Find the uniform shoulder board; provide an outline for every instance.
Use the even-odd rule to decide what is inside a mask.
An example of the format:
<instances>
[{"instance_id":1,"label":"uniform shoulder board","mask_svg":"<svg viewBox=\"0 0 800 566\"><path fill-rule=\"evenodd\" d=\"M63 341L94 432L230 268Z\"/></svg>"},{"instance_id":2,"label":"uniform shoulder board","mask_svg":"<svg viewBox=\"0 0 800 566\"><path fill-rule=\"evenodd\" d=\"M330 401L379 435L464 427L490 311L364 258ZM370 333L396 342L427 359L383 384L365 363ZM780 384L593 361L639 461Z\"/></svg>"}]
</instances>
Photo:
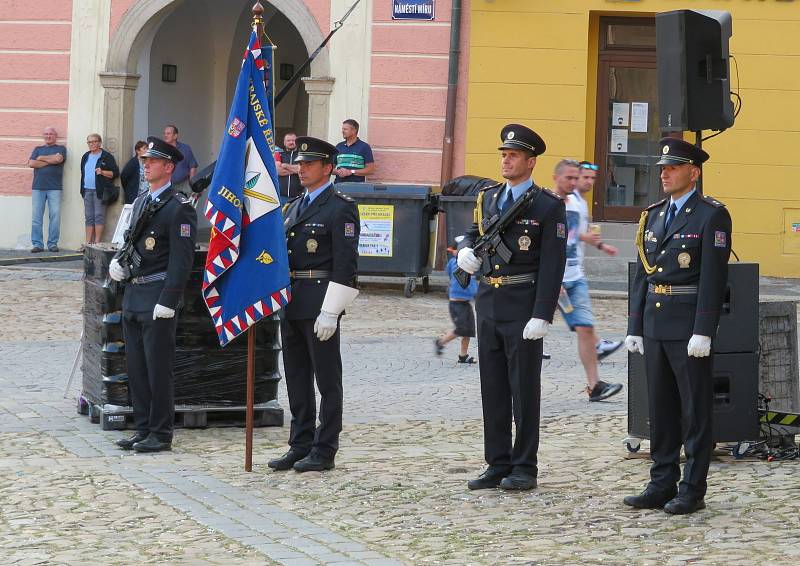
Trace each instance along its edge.
<instances>
[{"instance_id":1,"label":"uniform shoulder board","mask_svg":"<svg viewBox=\"0 0 800 566\"><path fill-rule=\"evenodd\" d=\"M725 206L725 204L720 202L714 198L709 196L704 195L702 198L703 201L712 206L716 208L726 207Z\"/></svg>"},{"instance_id":2,"label":"uniform shoulder board","mask_svg":"<svg viewBox=\"0 0 800 566\"><path fill-rule=\"evenodd\" d=\"M669 197L668 197L661 200L646 207L645 206L645 210L650 210L658 207L662 205L667 201Z\"/></svg>"},{"instance_id":3,"label":"uniform shoulder board","mask_svg":"<svg viewBox=\"0 0 800 566\"><path fill-rule=\"evenodd\" d=\"M355 200L349 196L345 194L340 191L335 191L334 194L339 198L345 201L350 203L355 202Z\"/></svg>"},{"instance_id":4,"label":"uniform shoulder board","mask_svg":"<svg viewBox=\"0 0 800 566\"><path fill-rule=\"evenodd\" d=\"M182 204L185 204L190 203L190 199L183 193L179 191L178 190L175 194L176 199Z\"/></svg>"},{"instance_id":5,"label":"uniform shoulder board","mask_svg":"<svg viewBox=\"0 0 800 566\"><path fill-rule=\"evenodd\" d=\"M497 183L486 186L479 189L479 192L482 192L499 187L505 184L504 182L497 182Z\"/></svg>"},{"instance_id":6,"label":"uniform shoulder board","mask_svg":"<svg viewBox=\"0 0 800 566\"><path fill-rule=\"evenodd\" d=\"M559 201L563 201L565 199L548 188L547 187L543 187L542 189L542 193L555 199Z\"/></svg>"}]
</instances>

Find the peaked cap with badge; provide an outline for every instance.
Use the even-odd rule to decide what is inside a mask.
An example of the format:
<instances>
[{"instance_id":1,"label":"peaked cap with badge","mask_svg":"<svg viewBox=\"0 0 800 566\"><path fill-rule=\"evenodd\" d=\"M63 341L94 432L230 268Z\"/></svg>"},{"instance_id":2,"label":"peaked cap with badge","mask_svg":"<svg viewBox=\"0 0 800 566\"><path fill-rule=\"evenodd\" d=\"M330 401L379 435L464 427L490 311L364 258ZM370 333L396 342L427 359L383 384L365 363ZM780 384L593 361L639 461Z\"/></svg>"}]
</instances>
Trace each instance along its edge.
<instances>
[{"instance_id":1,"label":"peaked cap with badge","mask_svg":"<svg viewBox=\"0 0 800 566\"><path fill-rule=\"evenodd\" d=\"M677 165L690 164L699 166L709 159L709 154L700 148L690 143L683 140L669 137L661 138L659 143L662 147L662 155L656 165Z\"/></svg>"},{"instance_id":2,"label":"peaked cap with badge","mask_svg":"<svg viewBox=\"0 0 800 566\"><path fill-rule=\"evenodd\" d=\"M184 158L183 154L174 146L155 136L151 136L147 138L148 143L147 147L147 151L143 154L142 158L153 158L162 159L176 163L182 161Z\"/></svg>"},{"instance_id":3,"label":"peaked cap with badge","mask_svg":"<svg viewBox=\"0 0 800 566\"><path fill-rule=\"evenodd\" d=\"M306 161L315 161L325 159L335 161L338 152L333 145L323 140L317 138L306 136L296 137L296 144L298 149L298 153L295 162Z\"/></svg>"},{"instance_id":4,"label":"peaked cap with badge","mask_svg":"<svg viewBox=\"0 0 800 566\"><path fill-rule=\"evenodd\" d=\"M546 149L546 145L543 139L535 132L526 126L518 124L507 124L501 131L501 144L498 150L509 149L520 149L530 151L536 156L543 154Z\"/></svg>"}]
</instances>

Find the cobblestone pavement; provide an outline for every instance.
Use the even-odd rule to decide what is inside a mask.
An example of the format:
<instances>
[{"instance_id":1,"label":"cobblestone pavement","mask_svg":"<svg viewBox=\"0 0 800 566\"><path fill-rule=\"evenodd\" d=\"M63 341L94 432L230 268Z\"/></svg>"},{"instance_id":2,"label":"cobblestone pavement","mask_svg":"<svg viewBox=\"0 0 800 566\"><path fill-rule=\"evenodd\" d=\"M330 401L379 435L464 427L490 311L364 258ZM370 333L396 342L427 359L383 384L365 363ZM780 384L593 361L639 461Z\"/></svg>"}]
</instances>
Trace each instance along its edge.
<instances>
[{"instance_id":1,"label":"cobblestone pavement","mask_svg":"<svg viewBox=\"0 0 800 566\"><path fill-rule=\"evenodd\" d=\"M112 446L120 432L106 432L75 412L74 395L62 397L80 335L82 292L79 272L61 269L0 268L0 288L9 317L0 330L0 542L7 564L99 563L354 564L780 564L800 558L800 531L795 526L800 504L797 462L736 461L721 455L712 465L707 510L688 517L669 517L658 511L632 511L620 504L623 495L637 491L648 478L646 454L628 455L621 444L627 428L625 392L604 403L588 403L582 389L585 377L576 359L574 339L558 319L544 345L553 358L544 364L540 488L524 494L467 491L465 482L483 468L478 367L454 363L458 347L453 342L440 359L433 356L433 335L448 328L447 303L441 292L404 299L396 287L369 286L344 321L345 423L336 470L323 474L268 471L266 460L284 451L288 427L256 429L254 473L243 472L244 435L242 429L177 430L173 453L135 456ZM620 338L624 332L625 302L618 300L596 300L595 308L602 337ZM626 383L626 356L620 351L601 365L601 378ZM279 398L286 408L284 387Z\"/></svg>"}]
</instances>

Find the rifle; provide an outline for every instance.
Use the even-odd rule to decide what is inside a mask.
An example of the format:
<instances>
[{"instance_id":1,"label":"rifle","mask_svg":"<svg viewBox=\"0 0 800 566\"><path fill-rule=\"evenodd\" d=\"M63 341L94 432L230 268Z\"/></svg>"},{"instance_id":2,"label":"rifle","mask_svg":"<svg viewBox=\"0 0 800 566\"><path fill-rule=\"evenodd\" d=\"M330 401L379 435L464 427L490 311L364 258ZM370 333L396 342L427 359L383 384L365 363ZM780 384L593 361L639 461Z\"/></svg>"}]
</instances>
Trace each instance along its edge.
<instances>
[{"instance_id":1,"label":"rifle","mask_svg":"<svg viewBox=\"0 0 800 566\"><path fill-rule=\"evenodd\" d=\"M139 238L156 212L168 202L172 195L172 192L169 197L156 201L151 200L141 211L137 218L133 228L129 228L125 231L124 242L115 256L120 266L128 270L129 274L133 274L134 268L138 269L141 264L141 256L135 249L134 244ZM113 281L109 276L106 282L106 286L111 289L112 293L116 295L118 289L117 282Z\"/></svg>"},{"instance_id":2,"label":"rifle","mask_svg":"<svg viewBox=\"0 0 800 566\"><path fill-rule=\"evenodd\" d=\"M541 189L537 188L526 192L522 197L515 201L509 210L504 215L497 214L487 221L488 229L473 243L473 254L485 262L487 256L496 253L507 263L511 260L512 253L502 240L502 233L519 215L527 206L532 205L541 193ZM462 288L467 288L470 282L471 275L459 267L454 272L454 276Z\"/></svg>"}]
</instances>

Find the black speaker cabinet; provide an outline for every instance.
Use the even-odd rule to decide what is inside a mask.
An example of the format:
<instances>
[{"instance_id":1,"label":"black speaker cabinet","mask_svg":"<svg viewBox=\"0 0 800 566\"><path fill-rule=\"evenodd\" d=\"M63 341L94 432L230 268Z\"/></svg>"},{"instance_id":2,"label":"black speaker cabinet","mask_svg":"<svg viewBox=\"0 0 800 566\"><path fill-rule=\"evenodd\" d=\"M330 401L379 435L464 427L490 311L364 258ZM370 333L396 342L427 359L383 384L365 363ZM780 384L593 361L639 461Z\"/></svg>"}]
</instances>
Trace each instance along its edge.
<instances>
[{"instance_id":1,"label":"black speaker cabinet","mask_svg":"<svg viewBox=\"0 0 800 566\"><path fill-rule=\"evenodd\" d=\"M759 439L758 402L758 390L759 378L757 353L733 353L729 354L715 354L713 364L713 383L714 406L713 413L713 442L734 442L748 440L755 440ZM649 416L647 382L643 355L629 353L628 374L628 433L638 438L649 438Z\"/></svg>"},{"instance_id":2,"label":"black speaker cabinet","mask_svg":"<svg viewBox=\"0 0 800 566\"><path fill-rule=\"evenodd\" d=\"M708 129L722 130L734 125L734 112L730 94L729 63L729 39L732 34L731 13L720 11L677 10L656 14L657 67L659 98L659 121L661 130L667 132L699 131Z\"/></svg>"}]
</instances>

